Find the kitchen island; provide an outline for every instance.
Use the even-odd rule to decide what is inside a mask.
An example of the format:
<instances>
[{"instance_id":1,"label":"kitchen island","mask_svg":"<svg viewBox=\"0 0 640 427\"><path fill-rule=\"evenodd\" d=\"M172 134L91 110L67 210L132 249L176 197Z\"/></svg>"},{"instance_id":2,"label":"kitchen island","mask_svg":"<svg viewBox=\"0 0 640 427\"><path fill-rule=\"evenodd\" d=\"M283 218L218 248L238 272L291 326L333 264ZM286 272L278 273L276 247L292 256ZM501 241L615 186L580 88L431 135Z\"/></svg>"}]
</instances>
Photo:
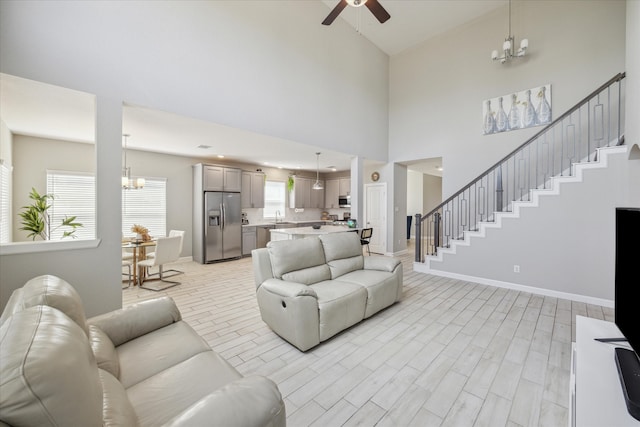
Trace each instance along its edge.
<instances>
[{"instance_id":1,"label":"kitchen island","mask_svg":"<svg viewBox=\"0 0 640 427\"><path fill-rule=\"evenodd\" d=\"M339 232L348 232L352 231L359 232L362 228L351 228L347 226L339 225L324 225L317 229L310 227L284 228L270 230L271 236L271 241L282 240L291 240Z\"/></svg>"}]
</instances>

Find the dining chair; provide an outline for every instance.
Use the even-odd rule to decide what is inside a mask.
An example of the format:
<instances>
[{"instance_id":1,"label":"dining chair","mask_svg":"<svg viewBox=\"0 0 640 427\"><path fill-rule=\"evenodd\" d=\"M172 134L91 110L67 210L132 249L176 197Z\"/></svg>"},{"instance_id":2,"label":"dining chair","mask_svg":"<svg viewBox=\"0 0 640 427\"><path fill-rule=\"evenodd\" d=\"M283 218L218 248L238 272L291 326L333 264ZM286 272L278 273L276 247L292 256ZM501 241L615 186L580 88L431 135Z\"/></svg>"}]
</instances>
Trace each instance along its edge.
<instances>
[{"instance_id":1,"label":"dining chair","mask_svg":"<svg viewBox=\"0 0 640 427\"><path fill-rule=\"evenodd\" d=\"M138 270L139 284L140 288L158 291L180 284L180 282L167 280L163 270L165 264L178 261L180 256L180 250L181 236L175 236L171 237L161 237L156 240L156 249L154 258L147 259L137 262ZM145 279L144 270L150 267L154 267L158 266L158 273L149 274ZM150 284L145 285L146 282L152 282L158 280L163 283ZM149 277L157 275L158 279L152 279ZM174 274L171 277L178 274ZM161 284L165 283L169 285Z\"/></svg>"},{"instance_id":2,"label":"dining chair","mask_svg":"<svg viewBox=\"0 0 640 427\"><path fill-rule=\"evenodd\" d=\"M131 286L132 278L132 262L124 259L122 261L122 267L124 268L128 268L128 273L122 272L122 276L126 276L128 279L128 284L125 288L123 285L122 289L125 289L130 287Z\"/></svg>"},{"instance_id":3,"label":"dining chair","mask_svg":"<svg viewBox=\"0 0 640 427\"><path fill-rule=\"evenodd\" d=\"M179 236L181 237L180 244L180 248L179 253L181 254L182 253L185 231L183 230L170 230L169 233L168 237L172 237ZM177 274L181 274L185 272L178 270L174 269L170 269L165 271L165 273L170 272L174 272ZM146 258L154 258L155 256L155 252L151 252L146 255Z\"/></svg>"},{"instance_id":4,"label":"dining chair","mask_svg":"<svg viewBox=\"0 0 640 427\"><path fill-rule=\"evenodd\" d=\"M369 245L372 234L373 229L371 228L365 228L361 230L360 239L361 245L364 246L366 245L368 255L370 255L370 250Z\"/></svg>"}]
</instances>

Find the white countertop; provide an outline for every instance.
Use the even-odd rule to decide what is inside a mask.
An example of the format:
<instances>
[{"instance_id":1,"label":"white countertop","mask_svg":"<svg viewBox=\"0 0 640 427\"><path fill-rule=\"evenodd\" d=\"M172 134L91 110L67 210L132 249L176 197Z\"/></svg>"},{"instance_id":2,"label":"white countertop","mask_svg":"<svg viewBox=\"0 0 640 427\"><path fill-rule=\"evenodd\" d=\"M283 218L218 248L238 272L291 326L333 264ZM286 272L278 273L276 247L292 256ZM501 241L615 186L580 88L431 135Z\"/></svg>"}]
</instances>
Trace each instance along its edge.
<instances>
[{"instance_id":1,"label":"white countertop","mask_svg":"<svg viewBox=\"0 0 640 427\"><path fill-rule=\"evenodd\" d=\"M357 231L361 228L350 228L346 226L336 225L323 225L320 229L315 229L312 227L300 227L288 228L272 229L269 231L273 234L274 233L278 233L290 235L320 235L338 232Z\"/></svg>"},{"instance_id":2,"label":"white countertop","mask_svg":"<svg viewBox=\"0 0 640 427\"><path fill-rule=\"evenodd\" d=\"M276 223L279 225L286 224L284 225L291 224L293 228L295 223L295 225L301 224L316 223L324 222L326 224L330 224L334 222L331 220L298 220L294 221L284 220L286 221ZM246 224L243 224L243 227L268 226L274 226L277 224L272 221L268 222L258 222Z\"/></svg>"}]
</instances>

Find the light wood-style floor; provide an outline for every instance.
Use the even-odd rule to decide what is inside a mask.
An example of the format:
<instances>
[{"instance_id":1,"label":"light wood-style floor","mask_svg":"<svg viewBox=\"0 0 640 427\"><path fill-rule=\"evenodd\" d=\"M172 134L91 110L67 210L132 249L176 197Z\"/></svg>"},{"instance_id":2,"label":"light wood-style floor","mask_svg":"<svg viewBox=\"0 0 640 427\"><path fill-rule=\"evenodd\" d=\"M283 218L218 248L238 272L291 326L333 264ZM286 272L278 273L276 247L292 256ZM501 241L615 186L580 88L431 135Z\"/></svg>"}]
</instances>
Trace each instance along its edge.
<instances>
[{"instance_id":1,"label":"light wood-style floor","mask_svg":"<svg viewBox=\"0 0 640 427\"><path fill-rule=\"evenodd\" d=\"M613 309L412 272L412 250L402 257L404 266L404 297L402 301L310 350L303 353L274 334L261 320L256 301L251 258L206 265L189 262L174 264L186 273L176 277L183 283L162 293L133 288L123 290L124 306L165 294L174 298L185 320L201 334L209 344L244 375L257 374L267 376L277 383L286 403L288 426L509 426L564 426L568 425L569 381L571 343L575 338L575 316L580 315L613 321Z\"/></svg>"}]
</instances>

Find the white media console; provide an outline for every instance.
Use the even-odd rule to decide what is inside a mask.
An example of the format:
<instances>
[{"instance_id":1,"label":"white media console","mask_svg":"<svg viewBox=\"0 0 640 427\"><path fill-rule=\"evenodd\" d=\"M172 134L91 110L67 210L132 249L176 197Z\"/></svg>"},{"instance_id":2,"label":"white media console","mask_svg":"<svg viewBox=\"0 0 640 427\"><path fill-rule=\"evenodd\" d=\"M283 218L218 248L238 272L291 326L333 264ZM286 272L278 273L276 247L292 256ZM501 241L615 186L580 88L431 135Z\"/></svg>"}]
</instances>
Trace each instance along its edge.
<instances>
[{"instance_id":1,"label":"white media console","mask_svg":"<svg viewBox=\"0 0 640 427\"><path fill-rule=\"evenodd\" d=\"M621 337L622 335L614 323L580 316L576 316L576 342L573 348L571 366L570 393L570 426L575 427L611 427L640 426L640 422L631 416L627 410L620 381L618 375L614 354L614 347L629 347L626 342L618 343L603 343L593 340L597 338L608 338Z\"/></svg>"}]
</instances>

